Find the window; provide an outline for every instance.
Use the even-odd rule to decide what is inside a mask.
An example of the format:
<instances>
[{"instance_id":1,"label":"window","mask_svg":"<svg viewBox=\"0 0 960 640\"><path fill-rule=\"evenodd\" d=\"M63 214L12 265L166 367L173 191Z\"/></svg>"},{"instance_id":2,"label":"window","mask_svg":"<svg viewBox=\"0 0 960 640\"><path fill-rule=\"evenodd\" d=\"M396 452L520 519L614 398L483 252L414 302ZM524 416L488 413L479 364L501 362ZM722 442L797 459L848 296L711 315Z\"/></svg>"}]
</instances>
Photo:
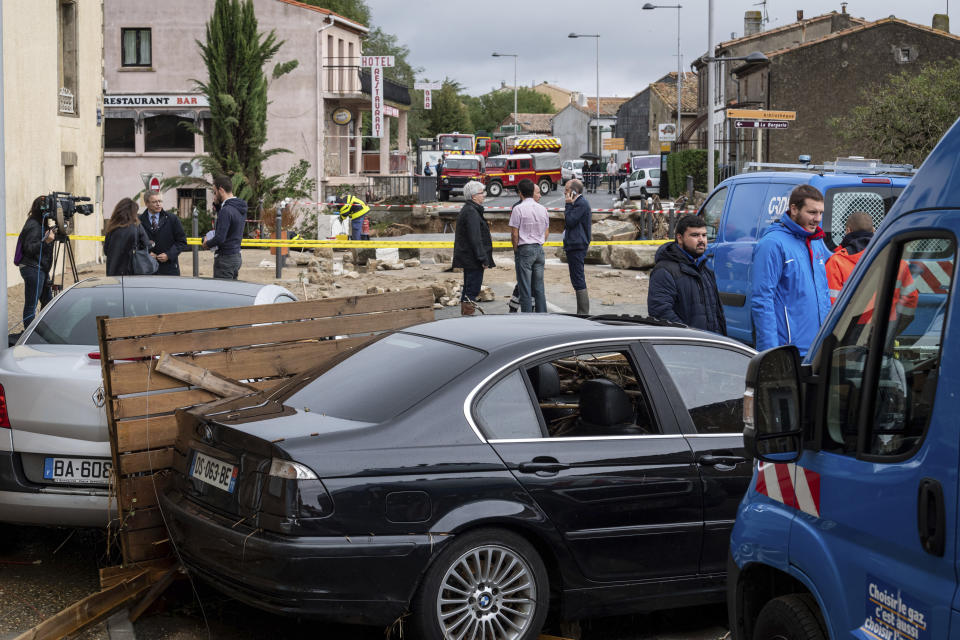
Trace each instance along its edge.
<instances>
[{"instance_id":1,"label":"window","mask_svg":"<svg viewBox=\"0 0 960 640\"><path fill-rule=\"evenodd\" d=\"M527 368L527 375L531 382L547 432L552 437L583 437L648 435L660 432L653 420L646 395L627 353L626 352L574 353Z\"/></svg>"},{"instance_id":2,"label":"window","mask_svg":"<svg viewBox=\"0 0 960 640\"><path fill-rule=\"evenodd\" d=\"M481 427L490 439L522 438L537 438L542 437L540 422L532 403L529 392L521 372L517 370L501 380L485 393L477 405L476 416Z\"/></svg>"},{"instance_id":3,"label":"window","mask_svg":"<svg viewBox=\"0 0 960 640\"><path fill-rule=\"evenodd\" d=\"M895 188L883 186L871 187L864 186L829 189L825 195L825 205L822 226L825 232L825 242L830 249L834 249L842 239L844 235L846 222L851 214L858 211L868 213L871 217L875 228L879 228L882 221L902 191L900 187Z\"/></svg>"},{"instance_id":4,"label":"window","mask_svg":"<svg viewBox=\"0 0 960 640\"><path fill-rule=\"evenodd\" d=\"M732 196L730 209L724 222L723 235L725 242L749 241L756 238L759 219L759 212L762 208L768 188L767 183L746 183L736 185Z\"/></svg>"},{"instance_id":5,"label":"window","mask_svg":"<svg viewBox=\"0 0 960 640\"><path fill-rule=\"evenodd\" d=\"M113 118L109 117L104 119L104 150L118 152L135 152L135 120L132 118Z\"/></svg>"},{"instance_id":6,"label":"window","mask_svg":"<svg viewBox=\"0 0 960 640\"><path fill-rule=\"evenodd\" d=\"M78 80L79 74L78 65L77 4L72 0L66 0L58 3L59 19L59 70L60 86L58 96L58 110L59 114L78 115Z\"/></svg>"},{"instance_id":7,"label":"window","mask_svg":"<svg viewBox=\"0 0 960 640\"><path fill-rule=\"evenodd\" d=\"M194 152L195 145L194 134L180 123L192 123L191 119L170 115L159 115L145 118L145 131L144 150L148 152L181 151Z\"/></svg>"},{"instance_id":8,"label":"window","mask_svg":"<svg viewBox=\"0 0 960 640\"><path fill-rule=\"evenodd\" d=\"M512 159L507 162L507 167L508 171L515 171L517 167L517 161L513 159Z\"/></svg>"},{"instance_id":9,"label":"window","mask_svg":"<svg viewBox=\"0 0 960 640\"><path fill-rule=\"evenodd\" d=\"M707 227L708 238L708 242L712 242L716 239L723 212L724 207L727 196L728 188L724 187L716 192L704 205L698 214L703 217Z\"/></svg>"},{"instance_id":10,"label":"window","mask_svg":"<svg viewBox=\"0 0 960 640\"><path fill-rule=\"evenodd\" d=\"M152 33L150 28L123 28L121 32L121 45L122 55L121 64L125 67L150 67L152 63Z\"/></svg>"},{"instance_id":11,"label":"window","mask_svg":"<svg viewBox=\"0 0 960 640\"><path fill-rule=\"evenodd\" d=\"M724 433L740 433L743 429L742 411L745 377L749 359L747 355L733 350L689 344L663 344L654 346L654 350L666 369L677 391L689 413L696 431L703 434Z\"/></svg>"},{"instance_id":12,"label":"window","mask_svg":"<svg viewBox=\"0 0 960 640\"><path fill-rule=\"evenodd\" d=\"M661 170L659 169L650 169L648 172L649 177L653 179L659 179L661 175Z\"/></svg>"},{"instance_id":13,"label":"window","mask_svg":"<svg viewBox=\"0 0 960 640\"><path fill-rule=\"evenodd\" d=\"M827 344L835 341L830 356L827 386L826 425L823 448L844 454L878 458L903 457L915 451L922 440L932 411L940 366L942 336L956 255L955 243L952 239L925 237L906 240L885 248L869 267L836 325ZM863 406L872 406L865 428L867 432L860 438L859 417ZM889 313L874 313L878 304L890 309Z\"/></svg>"},{"instance_id":14,"label":"window","mask_svg":"<svg viewBox=\"0 0 960 640\"><path fill-rule=\"evenodd\" d=\"M518 162L520 170L521 169L527 170L531 169L531 163L530 159L520 159Z\"/></svg>"}]
</instances>

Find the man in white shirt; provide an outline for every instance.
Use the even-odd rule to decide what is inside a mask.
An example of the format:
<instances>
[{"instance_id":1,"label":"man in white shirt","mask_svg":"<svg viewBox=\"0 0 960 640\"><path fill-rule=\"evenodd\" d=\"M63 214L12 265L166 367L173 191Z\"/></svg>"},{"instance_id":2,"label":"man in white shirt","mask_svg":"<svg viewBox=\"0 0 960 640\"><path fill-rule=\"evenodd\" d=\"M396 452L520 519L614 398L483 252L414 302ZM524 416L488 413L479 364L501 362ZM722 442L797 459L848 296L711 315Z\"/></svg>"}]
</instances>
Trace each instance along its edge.
<instances>
[{"instance_id":1,"label":"man in white shirt","mask_svg":"<svg viewBox=\"0 0 960 640\"><path fill-rule=\"evenodd\" d=\"M515 254L515 262L521 311L543 313L547 312L544 283L544 267L545 261L543 246L549 234L549 215L545 207L539 204L534 198L534 193L537 188L533 181L525 179L519 183L518 188L523 201L514 207L510 215L511 238Z\"/></svg>"}]
</instances>

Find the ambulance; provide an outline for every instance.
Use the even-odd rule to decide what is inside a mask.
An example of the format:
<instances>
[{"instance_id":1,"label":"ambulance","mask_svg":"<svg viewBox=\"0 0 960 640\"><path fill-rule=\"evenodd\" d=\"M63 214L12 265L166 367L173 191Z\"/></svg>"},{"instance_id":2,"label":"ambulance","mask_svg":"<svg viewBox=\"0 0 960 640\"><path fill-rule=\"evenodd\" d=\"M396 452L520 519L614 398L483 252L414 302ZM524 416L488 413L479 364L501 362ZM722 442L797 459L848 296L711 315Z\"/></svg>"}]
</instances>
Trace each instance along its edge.
<instances>
[{"instance_id":1,"label":"ambulance","mask_svg":"<svg viewBox=\"0 0 960 640\"><path fill-rule=\"evenodd\" d=\"M744 398L744 448L756 461L750 488L740 504L729 546L727 589L730 629L735 640L805 639L938 640L960 638L960 397L960 360L949 355L960 353L960 301L953 296L960 217L960 124L954 123L889 210L803 360L795 346L776 347L754 356L748 369ZM911 317L898 302L911 291L919 291L918 309ZM909 267L912 283L903 279L903 266Z\"/></svg>"}]
</instances>

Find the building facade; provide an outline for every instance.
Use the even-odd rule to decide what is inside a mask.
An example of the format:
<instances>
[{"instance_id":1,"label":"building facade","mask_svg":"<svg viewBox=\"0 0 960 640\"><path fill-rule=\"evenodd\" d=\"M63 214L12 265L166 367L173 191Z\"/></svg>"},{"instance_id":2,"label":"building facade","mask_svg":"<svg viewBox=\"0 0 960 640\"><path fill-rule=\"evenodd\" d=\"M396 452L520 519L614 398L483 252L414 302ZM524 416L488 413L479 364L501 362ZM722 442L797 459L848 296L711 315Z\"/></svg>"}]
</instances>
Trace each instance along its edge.
<instances>
[{"instance_id":1,"label":"building facade","mask_svg":"<svg viewBox=\"0 0 960 640\"><path fill-rule=\"evenodd\" d=\"M662 144L671 144L670 140L660 141L660 124L677 125L677 96L676 73L669 73L665 80L650 84L649 94L648 127L648 152L654 154L669 150L669 147L663 149ZM695 122L697 115L697 79L695 73L685 72L681 87L681 100L680 131L675 133L677 138Z\"/></svg>"},{"instance_id":2,"label":"building facade","mask_svg":"<svg viewBox=\"0 0 960 640\"><path fill-rule=\"evenodd\" d=\"M213 10L215 0L168 0L163 3L146 3L139 0L104 0L105 130L104 193L107 204L144 190L141 174L162 173L165 177L194 174L200 168L192 159L205 152L202 138L179 125L187 121L203 128L210 119L208 104L193 79L205 79L206 71L196 42L205 40L205 26ZM363 182L364 167L372 163L380 173L389 173L391 160L389 144L382 145L377 163L364 158L361 134L364 118L370 115L370 75L361 73L362 43L368 28L321 8L289 0L254 0L260 32L274 31L283 43L273 63L298 60L295 70L269 82L266 149L281 148L292 151L271 156L263 165L266 175L283 173L302 158L311 164L308 176L318 179L318 202L324 190L338 184ZM385 140L389 140L391 127L399 126L398 152L407 152L407 112L410 102L408 89L385 83ZM176 207L183 216L206 195L204 191L181 189L175 194L165 194L165 206Z\"/></svg>"},{"instance_id":3,"label":"building facade","mask_svg":"<svg viewBox=\"0 0 960 640\"><path fill-rule=\"evenodd\" d=\"M101 232L103 221L102 194L102 37L103 11L100 3L75 0L56 0L44 2L3 2L3 79L5 198L6 232L19 234L35 197L59 190L90 198L95 212L88 216L76 215L74 234L95 235ZM93 263L101 253L101 243L92 241L74 241L73 248L77 263ZM21 283L20 273L11 263L17 239L7 235L7 285ZM68 266L65 284L71 284ZM58 281L61 267L57 266Z\"/></svg>"}]
</instances>

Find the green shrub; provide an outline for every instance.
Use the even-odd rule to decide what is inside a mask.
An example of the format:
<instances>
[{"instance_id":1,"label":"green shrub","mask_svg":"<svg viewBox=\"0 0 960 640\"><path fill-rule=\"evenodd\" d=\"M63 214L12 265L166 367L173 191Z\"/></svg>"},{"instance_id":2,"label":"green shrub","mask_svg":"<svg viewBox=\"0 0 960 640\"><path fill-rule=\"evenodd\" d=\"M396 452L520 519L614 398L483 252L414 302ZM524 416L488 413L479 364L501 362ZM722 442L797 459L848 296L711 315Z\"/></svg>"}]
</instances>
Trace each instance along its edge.
<instances>
[{"instance_id":1,"label":"green shrub","mask_svg":"<svg viewBox=\"0 0 960 640\"><path fill-rule=\"evenodd\" d=\"M676 198L686 190L686 179L689 174L694 177L694 189L704 193L707 189L707 151L703 149L689 149L669 154L667 160L667 167L669 182L668 191L670 198ZM719 182L719 152L715 150L715 183Z\"/></svg>"}]
</instances>

